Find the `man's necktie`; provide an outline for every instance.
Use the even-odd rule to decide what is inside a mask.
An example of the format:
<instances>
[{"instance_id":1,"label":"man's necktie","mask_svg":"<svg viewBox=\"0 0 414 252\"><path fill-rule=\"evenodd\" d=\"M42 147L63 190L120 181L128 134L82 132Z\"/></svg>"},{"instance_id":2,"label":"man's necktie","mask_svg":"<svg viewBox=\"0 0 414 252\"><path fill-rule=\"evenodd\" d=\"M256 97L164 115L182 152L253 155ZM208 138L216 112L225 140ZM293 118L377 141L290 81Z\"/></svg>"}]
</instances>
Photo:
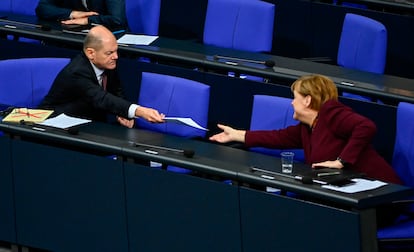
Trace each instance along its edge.
<instances>
[{"instance_id":1,"label":"man's necktie","mask_svg":"<svg viewBox=\"0 0 414 252\"><path fill-rule=\"evenodd\" d=\"M103 72L101 76L102 84L103 89L106 90L107 84L107 76L105 72Z\"/></svg>"}]
</instances>

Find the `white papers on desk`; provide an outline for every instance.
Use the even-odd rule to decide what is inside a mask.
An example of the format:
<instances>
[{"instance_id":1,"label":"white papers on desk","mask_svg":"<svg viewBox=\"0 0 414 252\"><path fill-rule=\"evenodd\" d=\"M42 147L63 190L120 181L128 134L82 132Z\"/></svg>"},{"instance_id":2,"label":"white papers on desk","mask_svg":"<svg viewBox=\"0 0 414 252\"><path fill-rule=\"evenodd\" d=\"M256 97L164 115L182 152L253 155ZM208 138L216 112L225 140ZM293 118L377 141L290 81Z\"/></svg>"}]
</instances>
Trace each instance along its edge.
<instances>
[{"instance_id":1,"label":"white papers on desk","mask_svg":"<svg viewBox=\"0 0 414 252\"><path fill-rule=\"evenodd\" d=\"M209 130L201 126L193 120L191 118L175 117L165 117L164 120L165 122L169 122L180 123L199 129L207 131Z\"/></svg>"},{"instance_id":2,"label":"white papers on desk","mask_svg":"<svg viewBox=\"0 0 414 252\"><path fill-rule=\"evenodd\" d=\"M354 183L348 185L342 186L323 185L322 187L328 189L342 192L347 193L354 193L378 188L387 184L387 183L381 181L375 180L370 180L359 178L353 178L355 179L351 179Z\"/></svg>"},{"instance_id":3,"label":"white papers on desk","mask_svg":"<svg viewBox=\"0 0 414 252\"><path fill-rule=\"evenodd\" d=\"M158 36L143 35L125 34L124 35L116 41L121 44L126 44L126 45L130 44L135 45L148 45L150 44L158 38Z\"/></svg>"},{"instance_id":4,"label":"white papers on desk","mask_svg":"<svg viewBox=\"0 0 414 252\"><path fill-rule=\"evenodd\" d=\"M41 123L38 123L41 125L53 127L62 129L66 129L75 126L91 122L91 120L88 120L74 117L68 116L63 113L55 117L48 119Z\"/></svg>"}]
</instances>

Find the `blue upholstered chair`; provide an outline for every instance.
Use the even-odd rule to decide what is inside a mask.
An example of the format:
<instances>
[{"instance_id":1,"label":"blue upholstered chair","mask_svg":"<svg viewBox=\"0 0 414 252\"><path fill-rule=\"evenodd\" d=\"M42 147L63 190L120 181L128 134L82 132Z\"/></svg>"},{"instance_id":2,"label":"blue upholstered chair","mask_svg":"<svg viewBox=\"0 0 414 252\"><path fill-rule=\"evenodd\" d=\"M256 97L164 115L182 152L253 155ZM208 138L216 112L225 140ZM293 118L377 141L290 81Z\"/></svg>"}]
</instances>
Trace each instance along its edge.
<instances>
[{"instance_id":1,"label":"blue upholstered chair","mask_svg":"<svg viewBox=\"0 0 414 252\"><path fill-rule=\"evenodd\" d=\"M159 27L160 10L161 4L161 0L126 0L126 14L129 27L132 33L150 35L158 35Z\"/></svg>"},{"instance_id":2,"label":"blue upholstered chair","mask_svg":"<svg viewBox=\"0 0 414 252\"><path fill-rule=\"evenodd\" d=\"M386 62L387 44L387 30L383 24L370 18L350 13L347 13L345 16L339 44L337 60L337 64L344 67L370 72L382 74L384 71Z\"/></svg>"},{"instance_id":3,"label":"blue upholstered chair","mask_svg":"<svg viewBox=\"0 0 414 252\"><path fill-rule=\"evenodd\" d=\"M342 1L334 0L331 2L335 5L340 5L340 6L356 8L363 9L367 9L367 6L363 4L351 2Z\"/></svg>"},{"instance_id":4,"label":"blue upholstered chair","mask_svg":"<svg viewBox=\"0 0 414 252\"><path fill-rule=\"evenodd\" d=\"M364 71L381 74L383 74L386 65L387 43L387 29L382 23L367 17L350 13L347 13L345 16L342 29L337 56L337 64L344 67ZM363 100L371 101L371 98L349 93L343 93L343 96Z\"/></svg>"},{"instance_id":5,"label":"blue upholstered chair","mask_svg":"<svg viewBox=\"0 0 414 252\"><path fill-rule=\"evenodd\" d=\"M12 0L11 3L11 9L12 13L19 14L36 16L35 9L37 7L39 0Z\"/></svg>"},{"instance_id":6,"label":"blue upholstered chair","mask_svg":"<svg viewBox=\"0 0 414 252\"><path fill-rule=\"evenodd\" d=\"M35 16L35 9L37 5L38 1L38 0L4 0L0 1L0 11L8 12L10 13L17 14L30 15ZM22 37L15 37L12 35L8 35L7 38L11 40L15 39L16 40L23 42L36 43L41 43L39 42L41 41Z\"/></svg>"},{"instance_id":7,"label":"blue upholstered chair","mask_svg":"<svg viewBox=\"0 0 414 252\"><path fill-rule=\"evenodd\" d=\"M143 106L154 108L170 117L190 117L200 125L205 128L207 127L209 106L210 88L208 85L195 81L174 76L147 72L143 72L142 77L138 103ZM164 133L188 138L205 137L206 133L205 131L181 124L172 123L152 124L138 117L136 122L136 126L142 128ZM170 166L166 169L184 173L189 173L187 169Z\"/></svg>"},{"instance_id":8,"label":"blue upholstered chair","mask_svg":"<svg viewBox=\"0 0 414 252\"><path fill-rule=\"evenodd\" d=\"M47 93L55 78L58 73L70 60L66 58L24 58L20 59L16 59L0 60L0 103L12 106L26 107L33 108L37 107L43 98Z\"/></svg>"},{"instance_id":9,"label":"blue upholstered chair","mask_svg":"<svg viewBox=\"0 0 414 252\"><path fill-rule=\"evenodd\" d=\"M6 12L4 13L11 12L11 0L4 0L0 1L0 12ZM13 39L13 36L9 35L6 37L9 39Z\"/></svg>"},{"instance_id":10,"label":"blue upholstered chair","mask_svg":"<svg viewBox=\"0 0 414 252\"><path fill-rule=\"evenodd\" d=\"M204 44L213 45L228 48L256 52L271 52L273 35L273 27L275 12L275 5L267 2L256 0L209 0L207 8L204 28L203 39Z\"/></svg>"},{"instance_id":11,"label":"blue upholstered chair","mask_svg":"<svg viewBox=\"0 0 414 252\"><path fill-rule=\"evenodd\" d=\"M7 12L11 11L11 0L4 0L0 1L0 11Z\"/></svg>"},{"instance_id":12,"label":"blue upholstered chair","mask_svg":"<svg viewBox=\"0 0 414 252\"><path fill-rule=\"evenodd\" d=\"M414 188L414 124L414 104L400 102L397 109L396 135L392 165L403 182L407 186ZM408 206L407 212L402 214L393 225L379 229L378 232L378 238L380 247L386 249L393 249L398 252L402 249L408 249L414 250L414 205L412 199L407 202L412 204Z\"/></svg>"},{"instance_id":13,"label":"blue upholstered chair","mask_svg":"<svg viewBox=\"0 0 414 252\"><path fill-rule=\"evenodd\" d=\"M252 52L270 52L272 48L274 19L275 15L275 5L270 3L258 0L208 0L203 37L203 44ZM261 77L241 75L240 78L245 78L257 81L264 81ZM231 72L229 76L240 76Z\"/></svg>"},{"instance_id":14,"label":"blue upholstered chair","mask_svg":"<svg viewBox=\"0 0 414 252\"><path fill-rule=\"evenodd\" d=\"M291 125L295 125L299 123L299 122L293 119L293 108L291 104L291 99L287 98L274 96L264 95L254 95L253 106L251 118L250 130L264 130L281 129ZM254 151L259 152L270 155L280 156L282 150L276 149L272 149L257 147L251 149ZM304 160L304 154L303 149L295 149L290 151L295 152L295 160L303 162Z\"/></svg>"}]
</instances>

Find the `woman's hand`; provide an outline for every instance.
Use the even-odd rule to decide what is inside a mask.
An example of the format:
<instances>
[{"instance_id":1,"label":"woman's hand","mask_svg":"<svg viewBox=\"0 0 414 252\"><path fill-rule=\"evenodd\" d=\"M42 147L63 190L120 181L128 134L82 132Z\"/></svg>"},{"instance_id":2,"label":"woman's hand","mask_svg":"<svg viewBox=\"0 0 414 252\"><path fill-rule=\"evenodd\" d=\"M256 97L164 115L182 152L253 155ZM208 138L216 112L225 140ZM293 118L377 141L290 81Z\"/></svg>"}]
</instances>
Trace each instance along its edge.
<instances>
[{"instance_id":1,"label":"woman's hand","mask_svg":"<svg viewBox=\"0 0 414 252\"><path fill-rule=\"evenodd\" d=\"M223 132L216 134L210 137L209 140L214 141L221 143L225 143L233 141L241 142L244 143L245 133L247 131L241 130L237 130L225 125L218 124L217 126L222 130L223 130Z\"/></svg>"},{"instance_id":2,"label":"woman's hand","mask_svg":"<svg viewBox=\"0 0 414 252\"><path fill-rule=\"evenodd\" d=\"M338 160L333 160L335 161L326 161L312 164L312 168L322 167L331 168L342 169L343 167L342 163Z\"/></svg>"}]
</instances>

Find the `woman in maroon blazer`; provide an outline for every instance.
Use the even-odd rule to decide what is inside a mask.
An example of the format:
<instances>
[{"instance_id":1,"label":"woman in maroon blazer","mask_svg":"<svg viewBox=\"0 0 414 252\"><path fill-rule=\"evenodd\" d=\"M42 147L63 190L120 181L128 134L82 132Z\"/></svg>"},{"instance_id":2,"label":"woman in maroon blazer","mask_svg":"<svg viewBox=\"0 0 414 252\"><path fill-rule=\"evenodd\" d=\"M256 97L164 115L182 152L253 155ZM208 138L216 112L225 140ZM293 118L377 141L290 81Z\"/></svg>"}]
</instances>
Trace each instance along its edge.
<instances>
[{"instance_id":1,"label":"woman in maroon blazer","mask_svg":"<svg viewBox=\"0 0 414 252\"><path fill-rule=\"evenodd\" d=\"M209 138L210 140L222 143L236 141L244 143L246 147L263 147L283 149L300 148L304 149L306 163L312 165L312 167L321 166L340 169L345 168L364 173L369 177L393 183L402 183L391 166L376 152L371 143L372 138L376 132L376 126L371 120L356 113L346 106L338 102L338 91L332 80L322 75L302 76L290 86L294 96L292 103L294 110L293 118L300 122L296 125L279 130L272 130L252 131L238 130L221 124L217 126L224 131ZM277 107L274 112L277 113Z\"/></svg>"}]
</instances>

